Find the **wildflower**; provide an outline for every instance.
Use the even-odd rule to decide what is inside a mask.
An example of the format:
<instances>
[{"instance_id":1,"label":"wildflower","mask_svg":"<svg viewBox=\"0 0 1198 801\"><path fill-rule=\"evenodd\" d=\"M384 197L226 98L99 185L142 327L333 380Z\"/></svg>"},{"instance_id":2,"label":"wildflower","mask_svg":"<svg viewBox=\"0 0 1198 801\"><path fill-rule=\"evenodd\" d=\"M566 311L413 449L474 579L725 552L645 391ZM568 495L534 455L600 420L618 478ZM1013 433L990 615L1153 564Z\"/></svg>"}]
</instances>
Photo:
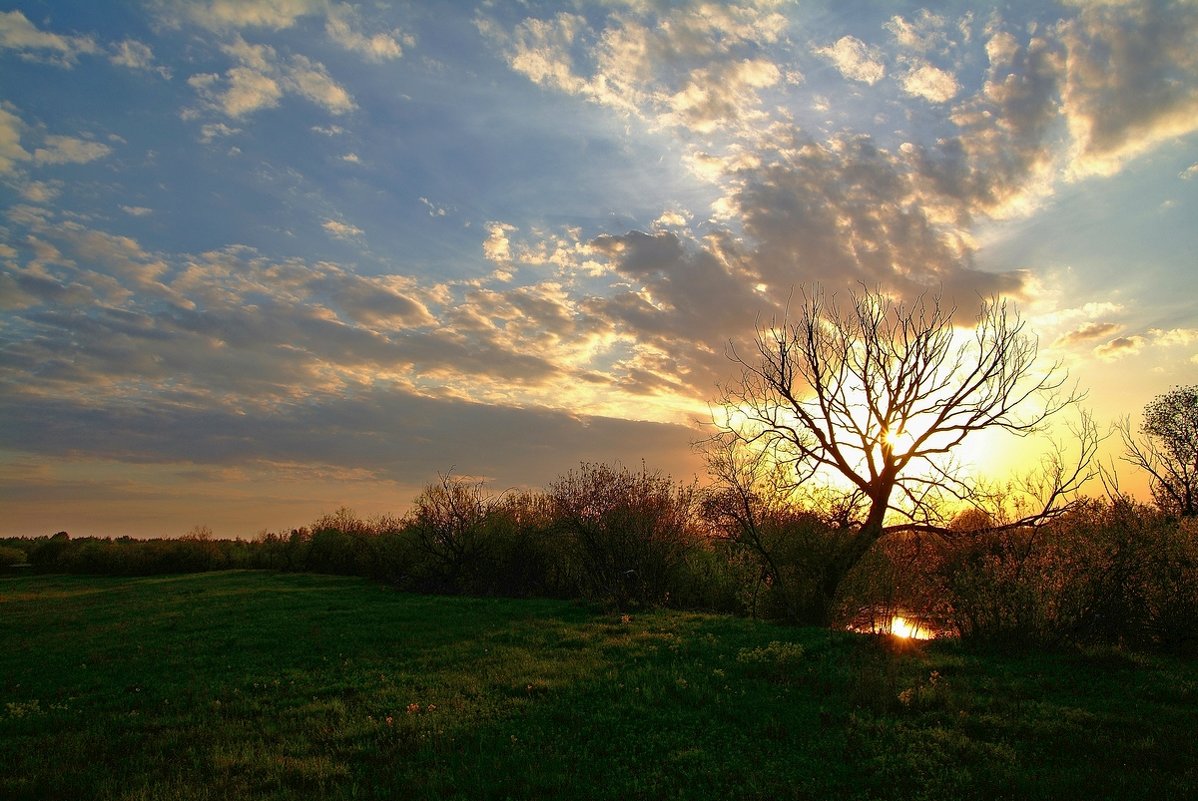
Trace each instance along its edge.
<instances>
[{"instance_id":1,"label":"wildflower","mask_svg":"<svg viewBox=\"0 0 1198 801\"><path fill-rule=\"evenodd\" d=\"M385 721L388 726L392 726L394 721L392 716L388 715L387 717L386 715Z\"/></svg>"},{"instance_id":2,"label":"wildflower","mask_svg":"<svg viewBox=\"0 0 1198 801\"><path fill-rule=\"evenodd\" d=\"M621 624L629 624L632 619L631 615L627 614L623 614L620 619Z\"/></svg>"},{"instance_id":3,"label":"wildflower","mask_svg":"<svg viewBox=\"0 0 1198 801\"><path fill-rule=\"evenodd\" d=\"M434 704L429 704L426 711L429 713L435 712L437 708L438 707Z\"/></svg>"},{"instance_id":4,"label":"wildflower","mask_svg":"<svg viewBox=\"0 0 1198 801\"><path fill-rule=\"evenodd\" d=\"M420 712L421 708L418 703L410 703L406 708L407 714L416 714Z\"/></svg>"}]
</instances>

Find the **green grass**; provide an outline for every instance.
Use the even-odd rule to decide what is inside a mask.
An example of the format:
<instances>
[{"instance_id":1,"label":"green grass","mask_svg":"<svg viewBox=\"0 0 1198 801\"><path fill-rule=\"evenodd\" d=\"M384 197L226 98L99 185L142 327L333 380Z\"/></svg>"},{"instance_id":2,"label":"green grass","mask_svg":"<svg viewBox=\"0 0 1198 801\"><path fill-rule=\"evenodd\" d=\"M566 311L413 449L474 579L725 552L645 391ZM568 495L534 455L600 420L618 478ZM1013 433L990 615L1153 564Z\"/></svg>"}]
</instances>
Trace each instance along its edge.
<instances>
[{"instance_id":1,"label":"green grass","mask_svg":"<svg viewBox=\"0 0 1198 801\"><path fill-rule=\"evenodd\" d=\"M1186 660L1116 651L1002 652L946 643L906 644L710 615L658 612L621 617L562 602L407 596L361 580L308 575L236 572L142 579L21 576L0 579L0 799L449 798L723 799L921 798L926 799L1198 798L1198 665Z\"/></svg>"}]
</instances>

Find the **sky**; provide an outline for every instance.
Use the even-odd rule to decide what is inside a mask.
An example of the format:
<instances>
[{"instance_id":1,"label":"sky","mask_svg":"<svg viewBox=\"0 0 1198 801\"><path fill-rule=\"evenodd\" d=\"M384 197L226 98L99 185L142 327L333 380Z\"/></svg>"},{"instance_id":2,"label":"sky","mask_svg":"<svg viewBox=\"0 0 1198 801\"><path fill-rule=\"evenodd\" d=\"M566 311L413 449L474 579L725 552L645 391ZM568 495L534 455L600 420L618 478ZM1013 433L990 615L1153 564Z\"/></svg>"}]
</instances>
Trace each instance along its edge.
<instances>
[{"instance_id":1,"label":"sky","mask_svg":"<svg viewBox=\"0 0 1198 801\"><path fill-rule=\"evenodd\" d=\"M364 515L403 511L422 486L447 470L504 488L543 486L582 461L619 461L688 479L704 470L691 445L733 370L727 351L814 283L836 293L860 285L910 299L932 289L964 310L998 294L1014 301L1039 341L1041 362L1067 371L1104 427L1173 387L1198 381L1198 2L783 2L340 2L336 0L121 0L0 3L0 535L177 536L200 524L227 538L302 525L344 504Z\"/></svg>"}]
</instances>

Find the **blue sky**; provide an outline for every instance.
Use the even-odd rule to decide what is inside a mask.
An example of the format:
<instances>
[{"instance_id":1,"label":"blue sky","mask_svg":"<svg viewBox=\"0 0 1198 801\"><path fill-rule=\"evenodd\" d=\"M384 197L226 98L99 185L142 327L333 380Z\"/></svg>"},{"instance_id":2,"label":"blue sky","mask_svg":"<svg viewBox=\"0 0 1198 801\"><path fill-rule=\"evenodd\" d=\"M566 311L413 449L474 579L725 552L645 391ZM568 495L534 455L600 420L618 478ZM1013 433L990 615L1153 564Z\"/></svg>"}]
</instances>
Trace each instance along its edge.
<instances>
[{"instance_id":1,"label":"blue sky","mask_svg":"<svg viewBox=\"0 0 1198 801\"><path fill-rule=\"evenodd\" d=\"M996 292L1013 298L1039 337L1046 365L1059 360L1090 394L1087 402L1104 423L1138 411L1154 395L1198 380L1198 3L899 4L815 2L342 3L329 0L152 0L114 3L0 2L0 494L6 510L0 533L178 534L201 522L227 537L298 525L344 503L366 514L401 510L425 481L448 469L505 486L541 486L582 459L645 462L684 478L702 470L689 445L719 383L732 375L725 347L783 308L793 289L819 282L834 290L863 283L907 298L934 287L965 308Z\"/></svg>"}]
</instances>

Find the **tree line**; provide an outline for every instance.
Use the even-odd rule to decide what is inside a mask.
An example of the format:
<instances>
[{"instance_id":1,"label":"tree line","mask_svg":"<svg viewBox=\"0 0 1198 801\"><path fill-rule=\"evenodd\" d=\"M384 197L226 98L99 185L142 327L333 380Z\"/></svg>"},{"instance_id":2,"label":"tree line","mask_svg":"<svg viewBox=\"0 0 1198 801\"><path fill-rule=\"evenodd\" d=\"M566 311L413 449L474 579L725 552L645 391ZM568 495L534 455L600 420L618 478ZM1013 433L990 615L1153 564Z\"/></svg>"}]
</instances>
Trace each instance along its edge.
<instances>
[{"instance_id":1,"label":"tree line","mask_svg":"<svg viewBox=\"0 0 1198 801\"><path fill-rule=\"evenodd\" d=\"M1083 398L1057 365L1039 366L1037 345L1015 310L1002 301L983 301L968 331L958 311L932 295L907 303L876 290L832 296L817 288L804 295L794 320L776 320L759 330L753 357L730 353L743 373L723 389L708 436L698 444L707 460L710 484L682 483L645 467L584 463L538 491L493 493L483 484L448 474L427 485L404 517L359 518L345 508L290 532L267 532L252 540L215 540L202 527L181 540L73 539L66 535L0 542L0 564L26 558L36 569L124 575L231 568L260 568L362 575L416 592L587 599L623 609L659 605L740 613L793 622L885 630L898 613L936 631L976 638L1043 641L1069 639L1190 647L1198 641L1198 387L1179 387L1149 403L1138 430L1126 419L1114 428L1124 442L1124 459L1149 475L1153 504L1140 503L1121 492L1113 472L1095 462L1103 436L1090 416L1079 411L1065 438L1040 437L1051 446L1028 473L996 485L962 470L953 453L969 434L995 428L1020 436L1044 435L1048 421L1080 405ZM1103 480L1105 498L1086 497L1080 488L1093 478Z\"/></svg>"}]
</instances>

